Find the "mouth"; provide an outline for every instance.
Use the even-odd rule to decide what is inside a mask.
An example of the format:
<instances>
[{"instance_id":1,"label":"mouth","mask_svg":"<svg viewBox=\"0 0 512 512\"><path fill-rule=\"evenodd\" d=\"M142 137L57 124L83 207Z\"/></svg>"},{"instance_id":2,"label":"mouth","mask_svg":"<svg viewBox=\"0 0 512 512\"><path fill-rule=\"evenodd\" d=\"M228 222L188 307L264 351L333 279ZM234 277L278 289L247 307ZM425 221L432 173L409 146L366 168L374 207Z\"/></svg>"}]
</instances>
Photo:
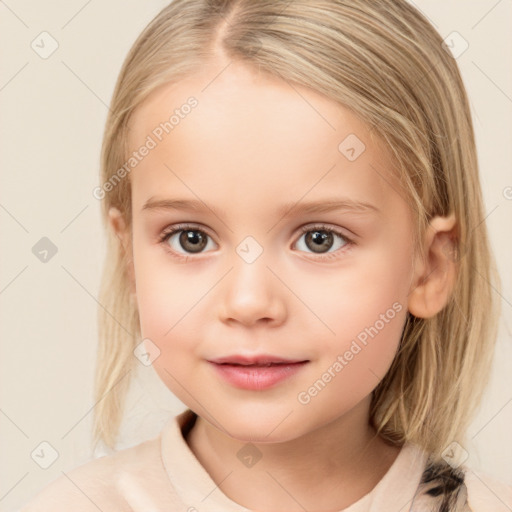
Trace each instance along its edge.
<instances>
[{"instance_id":1,"label":"mouth","mask_svg":"<svg viewBox=\"0 0 512 512\"><path fill-rule=\"evenodd\" d=\"M225 357L209 360L209 362L216 364L223 365L246 366L256 366L265 367L281 365L289 365L307 362L308 360L282 358L277 356L269 355L244 356L240 355L233 355Z\"/></svg>"},{"instance_id":2,"label":"mouth","mask_svg":"<svg viewBox=\"0 0 512 512\"><path fill-rule=\"evenodd\" d=\"M233 356L226 357L207 361L213 366L217 375L221 377L223 381L237 388L246 390L261 391L273 387L297 374L310 360L290 359L286 359L274 356L257 356L253 357Z\"/></svg>"}]
</instances>

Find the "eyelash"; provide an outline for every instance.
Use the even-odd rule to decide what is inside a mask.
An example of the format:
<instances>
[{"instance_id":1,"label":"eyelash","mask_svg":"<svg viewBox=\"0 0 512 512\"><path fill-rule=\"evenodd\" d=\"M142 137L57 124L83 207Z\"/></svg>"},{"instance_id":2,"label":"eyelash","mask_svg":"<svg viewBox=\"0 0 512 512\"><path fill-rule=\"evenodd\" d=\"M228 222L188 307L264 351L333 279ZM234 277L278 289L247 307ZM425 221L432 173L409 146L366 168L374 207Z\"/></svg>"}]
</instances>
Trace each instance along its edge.
<instances>
[{"instance_id":1,"label":"eyelash","mask_svg":"<svg viewBox=\"0 0 512 512\"><path fill-rule=\"evenodd\" d=\"M315 259L326 260L336 259L340 257L338 253L340 252L344 252L354 246L355 242L344 234L332 228L322 224L312 225L303 226L300 228L300 235L299 237L308 232L315 231L323 231L328 233L332 233L340 237L345 243L345 245L333 252L323 254L318 252ZM168 239L174 234L181 231L198 231L205 234L211 238L207 231L191 224L178 224L164 230L159 237L158 242L163 245L165 249L175 257L185 262L194 258L193 257L179 253L171 249L167 243Z\"/></svg>"}]
</instances>

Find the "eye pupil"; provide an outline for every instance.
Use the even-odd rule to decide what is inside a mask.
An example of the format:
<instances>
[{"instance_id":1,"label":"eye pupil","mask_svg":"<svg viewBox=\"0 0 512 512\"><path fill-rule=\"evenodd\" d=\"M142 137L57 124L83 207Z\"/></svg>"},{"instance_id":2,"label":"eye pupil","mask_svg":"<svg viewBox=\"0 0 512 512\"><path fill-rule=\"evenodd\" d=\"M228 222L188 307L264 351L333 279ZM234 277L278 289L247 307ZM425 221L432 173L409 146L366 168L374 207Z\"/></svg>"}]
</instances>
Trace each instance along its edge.
<instances>
[{"instance_id":1,"label":"eye pupil","mask_svg":"<svg viewBox=\"0 0 512 512\"><path fill-rule=\"evenodd\" d=\"M332 245L333 241L333 234L329 232L317 230L307 233L305 240L308 247L313 251L318 253L323 252L322 249L326 249L329 250ZM310 242L312 244L310 247Z\"/></svg>"},{"instance_id":2,"label":"eye pupil","mask_svg":"<svg viewBox=\"0 0 512 512\"><path fill-rule=\"evenodd\" d=\"M205 247L207 242L206 237L201 234L198 230L185 230L181 232L179 239L180 244L185 251L194 252L199 252Z\"/></svg>"}]
</instances>

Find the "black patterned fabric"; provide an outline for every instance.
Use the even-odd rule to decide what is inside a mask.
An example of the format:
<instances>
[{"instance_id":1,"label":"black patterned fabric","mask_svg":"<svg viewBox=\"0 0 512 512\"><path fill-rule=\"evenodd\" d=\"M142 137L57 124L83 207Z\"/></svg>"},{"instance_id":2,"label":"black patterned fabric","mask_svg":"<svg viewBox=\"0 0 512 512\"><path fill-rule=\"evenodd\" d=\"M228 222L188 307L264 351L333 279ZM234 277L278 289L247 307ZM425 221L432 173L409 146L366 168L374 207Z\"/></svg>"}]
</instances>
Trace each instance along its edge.
<instances>
[{"instance_id":1,"label":"black patterned fabric","mask_svg":"<svg viewBox=\"0 0 512 512\"><path fill-rule=\"evenodd\" d=\"M426 466L421 478L419 486L409 510L411 512L471 512L468 502L468 494L464 479L464 469L454 468L444 461L435 463L428 460Z\"/></svg>"}]
</instances>

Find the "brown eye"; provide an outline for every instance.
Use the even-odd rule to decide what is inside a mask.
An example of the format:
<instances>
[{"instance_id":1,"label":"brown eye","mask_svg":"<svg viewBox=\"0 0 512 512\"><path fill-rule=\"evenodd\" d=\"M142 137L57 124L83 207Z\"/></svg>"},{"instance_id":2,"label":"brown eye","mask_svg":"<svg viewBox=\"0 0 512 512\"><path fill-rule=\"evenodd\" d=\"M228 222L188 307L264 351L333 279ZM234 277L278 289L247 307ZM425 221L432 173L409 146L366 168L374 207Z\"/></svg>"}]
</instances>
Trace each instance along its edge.
<instances>
[{"instance_id":1,"label":"brown eye","mask_svg":"<svg viewBox=\"0 0 512 512\"><path fill-rule=\"evenodd\" d=\"M194 253L202 251L207 244L207 235L202 232L198 230L187 230L180 233L179 237L179 241L180 245L185 251Z\"/></svg>"},{"instance_id":2,"label":"brown eye","mask_svg":"<svg viewBox=\"0 0 512 512\"><path fill-rule=\"evenodd\" d=\"M210 236L202 230L191 226L175 226L163 233L160 242L169 246L172 251L179 254L197 254L203 252L206 248L210 249L212 244L214 244Z\"/></svg>"},{"instance_id":3,"label":"brown eye","mask_svg":"<svg viewBox=\"0 0 512 512\"><path fill-rule=\"evenodd\" d=\"M315 230L307 233L305 239L306 246L314 252L319 253L326 252L332 247L334 238L332 232L321 231Z\"/></svg>"},{"instance_id":4,"label":"brown eye","mask_svg":"<svg viewBox=\"0 0 512 512\"><path fill-rule=\"evenodd\" d=\"M349 239L344 236L340 233L330 228L318 227L302 228L302 234L297 243L297 248L303 251L318 254L323 254L335 252L349 243Z\"/></svg>"}]
</instances>

